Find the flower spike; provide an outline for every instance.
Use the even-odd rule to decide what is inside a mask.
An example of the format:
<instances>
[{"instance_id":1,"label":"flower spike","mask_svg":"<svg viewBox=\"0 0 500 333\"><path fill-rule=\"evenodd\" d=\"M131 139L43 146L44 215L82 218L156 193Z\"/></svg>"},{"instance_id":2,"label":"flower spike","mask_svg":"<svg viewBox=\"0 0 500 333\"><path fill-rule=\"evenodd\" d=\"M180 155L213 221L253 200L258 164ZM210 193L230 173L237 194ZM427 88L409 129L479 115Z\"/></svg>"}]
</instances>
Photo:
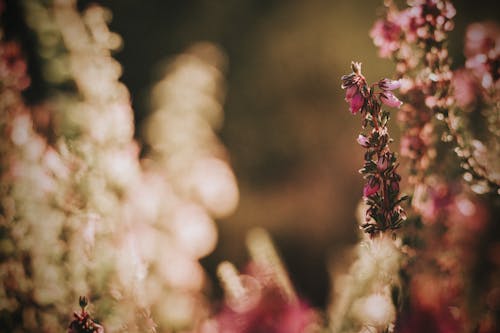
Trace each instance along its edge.
<instances>
[{"instance_id":1,"label":"flower spike","mask_svg":"<svg viewBox=\"0 0 500 333\"><path fill-rule=\"evenodd\" d=\"M399 198L399 182L401 178L397 172L396 154L390 151L389 144L392 140L389 136L387 128L387 123L389 119L389 112L381 110L382 104L399 108L403 103L390 91L400 88L401 84L399 80L382 79L376 84L369 86L361 72L361 63L352 62L352 73L342 76L342 88L346 90L345 100L349 105L350 112L354 115L361 111L363 119L363 129L370 125L372 129L370 133L358 135L357 142L366 149L364 166L360 171L366 180L363 190L363 196L369 207L366 213L366 223L362 225L363 230L371 235L391 229L397 229L406 218L406 215L400 204L405 198Z\"/></svg>"}]
</instances>

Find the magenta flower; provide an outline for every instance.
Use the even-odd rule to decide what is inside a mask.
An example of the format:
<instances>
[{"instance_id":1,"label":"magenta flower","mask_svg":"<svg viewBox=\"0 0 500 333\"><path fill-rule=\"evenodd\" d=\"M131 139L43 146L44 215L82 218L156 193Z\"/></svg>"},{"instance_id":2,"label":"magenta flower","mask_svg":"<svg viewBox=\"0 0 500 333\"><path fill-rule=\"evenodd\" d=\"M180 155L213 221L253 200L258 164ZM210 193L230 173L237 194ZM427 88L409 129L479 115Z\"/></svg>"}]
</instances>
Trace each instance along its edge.
<instances>
[{"instance_id":1,"label":"magenta flower","mask_svg":"<svg viewBox=\"0 0 500 333\"><path fill-rule=\"evenodd\" d=\"M391 80L387 78L385 78L381 80L378 83L379 88L385 91L390 91L401 88L401 84L400 80Z\"/></svg>"},{"instance_id":2,"label":"magenta flower","mask_svg":"<svg viewBox=\"0 0 500 333\"><path fill-rule=\"evenodd\" d=\"M361 87L366 86L366 81L361 72L361 64L359 63L353 62L351 66L352 66L353 72L347 75L342 76L342 89L346 89L346 94L345 99L349 106L349 110L353 115L358 113L361 109L365 103L365 99L361 91Z\"/></svg>"},{"instance_id":3,"label":"magenta flower","mask_svg":"<svg viewBox=\"0 0 500 333\"><path fill-rule=\"evenodd\" d=\"M348 88L347 87L345 101L349 104L349 108L350 112L354 115L357 114L364 104L364 99L362 95L357 86L352 86Z\"/></svg>"},{"instance_id":4,"label":"magenta flower","mask_svg":"<svg viewBox=\"0 0 500 333\"><path fill-rule=\"evenodd\" d=\"M363 189L363 196L368 198L369 197L375 194L379 191L380 187L380 183L378 179L374 177L371 177L366 184Z\"/></svg>"},{"instance_id":5,"label":"magenta flower","mask_svg":"<svg viewBox=\"0 0 500 333\"><path fill-rule=\"evenodd\" d=\"M399 108L402 104L402 102L394 95L390 92L389 91L385 91L380 94L380 99L382 103L390 107L394 107Z\"/></svg>"}]
</instances>

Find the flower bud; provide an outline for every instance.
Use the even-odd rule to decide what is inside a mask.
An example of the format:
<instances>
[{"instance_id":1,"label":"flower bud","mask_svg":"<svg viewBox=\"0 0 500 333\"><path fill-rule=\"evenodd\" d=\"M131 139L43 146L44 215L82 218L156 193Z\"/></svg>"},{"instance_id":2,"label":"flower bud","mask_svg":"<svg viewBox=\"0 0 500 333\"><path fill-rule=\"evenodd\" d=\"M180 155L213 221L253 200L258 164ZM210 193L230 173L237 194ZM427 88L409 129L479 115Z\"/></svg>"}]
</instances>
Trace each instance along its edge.
<instances>
[{"instance_id":1,"label":"flower bud","mask_svg":"<svg viewBox=\"0 0 500 333\"><path fill-rule=\"evenodd\" d=\"M382 155L384 156L380 156L377 162L377 168L379 172L383 172L388 168L389 164L389 157L386 155Z\"/></svg>"},{"instance_id":2,"label":"flower bud","mask_svg":"<svg viewBox=\"0 0 500 333\"><path fill-rule=\"evenodd\" d=\"M398 89L401 87L401 83L400 80L391 80L387 78L381 79L378 83L379 88L385 91L389 91L393 90Z\"/></svg>"},{"instance_id":3,"label":"flower bud","mask_svg":"<svg viewBox=\"0 0 500 333\"><path fill-rule=\"evenodd\" d=\"M399 108L402 104L402 102L394 95L391 92L385 91L384 92L380 94L380 99L382 103L390 107L394 107Z\"/></svg>"},{"instance_id":4,"label":"flower bud","mask_svg":"<svg viewBox=\"0 0 500 333\"><path fill-rule=\"evenodd\" d=\"M365 136L361 134L360 134L357 139L358 144L365 148L369 148L370 147L370 143L368 138Z\"/></svg>"},{"instance_id":5,"label":"flower bud","mask_svg":"<svg viewBox=\"0 0 500 333\"><path fill-rule=\"evenodd\" d=\"M359 62L351 62L351 67L354 73L358 74L356 75L361 75L361 63Z\"/></svg>"},{"instance_id":6,"label":"flower bud","mask_svg":"<svg viewBox=\"0 0 500 333\"><path fill-rule=\"evenodd\" d=\"M400 187L399 188L399 183L396 179L392 180L390 184L390 188L393 193L399 193Z\"/></svg>"},{"instance_id":7,"label":"flower bud","mask_svg":"<svg viewBox=\"0 0 500 333\"><path fill-rule=\"evenodd\" d=\"M365 185L363 189L363 193L364 197L369 197L375 194L379 191L380 187L380 183L378 179L374 177L371 177Z\"/></svg>"}]
</instances>

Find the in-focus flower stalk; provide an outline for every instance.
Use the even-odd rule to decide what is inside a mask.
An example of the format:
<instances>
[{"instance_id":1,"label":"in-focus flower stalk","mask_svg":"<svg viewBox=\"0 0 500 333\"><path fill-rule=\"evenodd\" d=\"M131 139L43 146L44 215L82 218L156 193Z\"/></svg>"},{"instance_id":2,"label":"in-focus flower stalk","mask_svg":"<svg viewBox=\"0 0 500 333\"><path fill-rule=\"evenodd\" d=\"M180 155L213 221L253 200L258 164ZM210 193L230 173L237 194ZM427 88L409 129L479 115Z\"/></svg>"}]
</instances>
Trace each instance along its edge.
<instances>
[{"instance_id":1,"label":"in-focus flower stalk","mask_svg":"<svg viewBox=\"0 0 500 333\"><path fill-rule=\"evenodd\" d=\"M375 84L369 86L361 72L361 63L352 62L352 73L343 76L341 87L346 90L346 100L349 105L351 113L356 114L360 111L362 118L362 128L372 128L367 134L360 134L357 139L358 143L365 149L365 163L360 172L367 180L362 193L369 207L366 213L366 221L362 226L363 230L372 235L382 231L398 229L406 217L404 211L400 204L407 197L400 197L399 190L400 175L396 172L398 165L395 153L391 152L389 145L392 141L388 133L387 124L390 112L382 110L382 104L392 107L400 107L402 103L391 91L399 88L402 84L397 80L383 79Z\"/></svg>"}]
</instances>

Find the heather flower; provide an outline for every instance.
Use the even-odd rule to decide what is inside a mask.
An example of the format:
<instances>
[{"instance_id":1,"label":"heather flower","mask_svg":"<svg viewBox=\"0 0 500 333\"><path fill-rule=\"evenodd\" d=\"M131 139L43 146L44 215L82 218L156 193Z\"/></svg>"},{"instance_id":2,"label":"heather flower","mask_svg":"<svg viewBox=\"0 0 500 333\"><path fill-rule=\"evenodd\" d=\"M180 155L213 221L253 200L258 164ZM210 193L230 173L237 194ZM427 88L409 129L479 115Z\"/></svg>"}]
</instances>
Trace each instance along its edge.
<instances>
[{"instance_id":1,"label":"heather flower","mask_svg":"<svg viewBox=\"0 0 500 333\"><path fill-rule=\"evenodd\" d=\"M393 22L386 20L377 20L374 25L370 32L370 37L374 40L374 44L379 48L379 55L383 58L389 58L399 47L399 40L401 33L401 27L397 24Z\"/></svg>"},{"instance_id":2,"label":"heather flower","mask_svg":"<svg viewBox=\"0 0 500 333\"><path fill-rule=\"evenodd\" d=\"M365 99L361 91L362 87L366 84L366 80L361 74L361 64L357 63L352 63L353 72L350 74L342 76L342 86L341 84L342 89L346 89L346 93L345 100L349 104L349 108L350 112L354 115L358 113L362 108L365 102Z\"/></svg>"},{"instance_id":3,"label":"heather flower","mask_svg":"<svg viewBox=\"0 0 500 333\"><path fill-rule=\"evenodd\" d=\"M360 134L357 139L359 144L366 149L364 165L360 172L367 181L363 189L363 196L370 206L367 210L367 222L361 226L366 232L372 235L379 231L398 228L405 218L404 214L399 204L405 198L399 199L397 191L391 191L390 182L399 181L400 177L395 173L396 165L396 158L389 148L390 139L387 128L387 123L389 119L389 113L381 109L382 103L398 107L402 104L390 91L400 87L400 82L387 79L380 80L377 84L368 86L365 79L361 74L361 64L353 62L352 67L353 72L342 77L342 88L346 90L346 99L352 111L352 94L360 94L364 98L362 115L363 119L362 125L364 129L369 125L373 128L369 135ZM380 196L375 195L380 192Z\"/></svg>"},{"instance_id":4,"label":"heather flower","mask_svg":"<svg viewBox=\"0 0 500 333\"><path fill-rule=\"evenodd\" d=\"M390 161L390 155L388 154L384 154L378 158L377 164L377 168L379 172L383 172L388 168Z\"/></svg>"},{"instance_id":5,"label":"heather flower","mask_svg":"<svg viewBox=\"0 0 500 333\"><path fill-rule=\"evenodd\" d=\"M470 71L464 69L453 72L453 80L451 81L453 89L453 95L457 105L465 110L469 110L469 107L474 105L477 101L480 93L480 89L479 85L477 81Z\"/></svg>"},{"instance_id":6,"label":"heather flower","mask_svg":"<svg viewBox=\"0 0 500 333\"><path fill-rule=\"evenodd\" d=\"M469 25L466 30L465 37L465 44L464 53L467 58L469 58L479 54L487 54L490 52L495 52L495 46L496 48L496 53L500 47L500 27L497 23L491 22L484 22L480 23L474 23Z\"/></svg>"},{"instance_id":7,"label":"heather flower","mask_svg":"<svg viewBox=\"0 0 500 333\"><path fill-rule=\"evenodd\" d=\"M400 188L399 184L399 180L393 179L390 184L390 188L393 193L399 193Z\"/></svg>"},{"instance_id":8,"label":"heather flower","mask_svg":"<svg viewBox=\"0 0 500 333\"><path fill-rule=\"evenodd\" d=\"M380 182L377 178L373 177L369 179L369 180L365 185L363 189L363 196L368 198L369 197L377 193L380 189Z\"/></svg>"},{"instance_id":9,"label":"heather flower","mask_svg":"<svg viewBox=\"0 0 500 333\"><path fill-rule=\"evenodd\" d=\"M361 134L360 133L357 139L358 144L365 148L369 148L370 146L370 144L369 139L365 136Z\"/></svg>"},{"instance_id":10,"label":"heather flower","mask_svg":"<svg viewBox=\"0 0 500 333\"><path fill-rule=\"evenodd\" d=\"M347 89L345 101L348 102L350 112L354 115L358 113L358 112L362 107L364 103L364 99L363 97L357 88L353 86Z\"/></svg>"},{"instance_id":11,"label":"heather flower","mask_svg":"<svg viewBox=\"0 0 500 333\"><path fill-rule=\"evenodd\" d=\"M392 107L399 108L402 104L402 102L394 95L391 92L385 91L380 94L380 99L382 103L390 107Z\"/></svg>"},{"instance_id":12,"label":"heather flower","mask_svg":"<svg viewBox=\"0 0 500 333\"><path fill-rule=\"evenodd\" d=\"M398 89L401 87L401 81L399 80L391 80L387 78L381 79L378 83L379 88L385 91L390 91Z\"/></svg>"}]
</instances>

